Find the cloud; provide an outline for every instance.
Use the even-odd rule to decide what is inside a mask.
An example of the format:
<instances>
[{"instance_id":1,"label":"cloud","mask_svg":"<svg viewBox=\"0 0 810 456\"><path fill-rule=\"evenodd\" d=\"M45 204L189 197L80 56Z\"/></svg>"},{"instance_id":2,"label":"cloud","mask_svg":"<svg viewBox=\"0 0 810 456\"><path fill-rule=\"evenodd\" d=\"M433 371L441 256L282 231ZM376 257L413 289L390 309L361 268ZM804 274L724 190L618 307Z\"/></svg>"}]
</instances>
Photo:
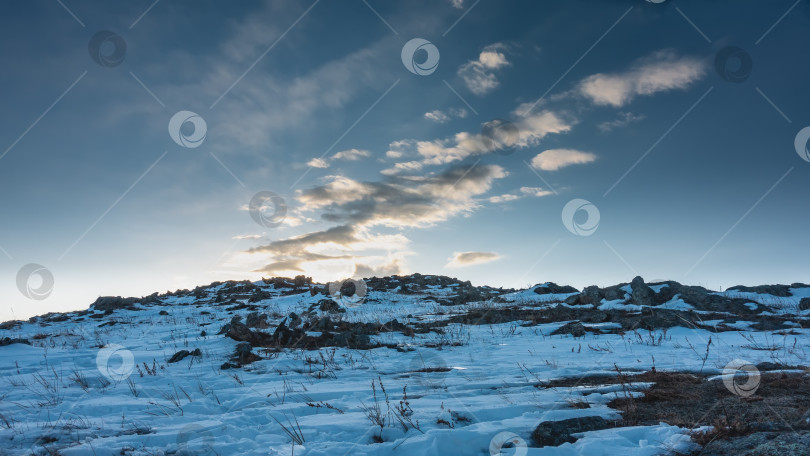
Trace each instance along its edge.
<instances>
[{"instance_id":1,"label":"cloud","mask_svg":"<svg viewBox=\"0 0 810 456\"><path fill-rule=\"evenodd\" d=\"M492 203L500 203L518 200L524 197L544 197L552 194L554 192L538 187L521 187L519 190L519 194L510 193L489 197L487 200Z\"/></svg>"},{"instance_id":2,"label":"cloud","mask_svg":"<svg viewBox=\"0 0 810 456\"><path fill-rule=\"evenodd\" d=\"M453 256L445 266L448 268L456 268L482 264L494 261L500 259L500 257L497 253L491 252L455 252Z\"/></svg>"},{"instance_id":3,"label":"cloud","mask_svg":"<svg viewBox=\"0 0 810 456\"><path fill-rule=\"evenodd\" d=\"M451 4L454 8L461 9L463 8L464 4L464 0L450 0Z\"/></svg>"},{"instance_id":4,"label":"cloud","mask_svg":"<svg viewBox=\"0 0 810 456\"><path fill-rule=\"evenodd\" d=\"M498 42L485 48L480 54L477 60L471 60L461 66L458 70L457 74L461 77L468 89L477 95L483 95L490 92L498 87L499 83L494 71L511 64L502 51L506 47Z\"/></svg>"},{"instance_id":5,"label":"cloud","mask_svg":"<svg viewBox=\"0 0 810 456\"><path fill-rule=\"evenodd\" d=\"M397 141L397 149L393 155L390 150L387 156L395 158L405 155L413 149L422 159L398 163L392 167L381 171L386 175L392 175L410 171L418 171L427 166L444 165L460 161L472 156L487 154L493 152L492 148L486 146L480 133L460 132L448 138L425 141ZM514 124L518 130L517 137L513 138L515 142L513 146L523 148L539 144L541 140L550 134L569 132L575 123L573 119L567 119L563 114L550 111L542 111L519 119Z\"/></svg>"},{"instance_id":6,"label":"cloud","mask_svg":"<svg viewBox=\"0 0 810 456\"><path fill-rule=\"evenodd\" d=\"M547 196L552 194L554 192L538 187L521 187L520 192L528 196L541 197Z\"/></svg>"},{"instance_id":7,"label":"cloud","mask_svg":"<svg viewBox=\"0 0 810 456\"><path fill-rule=\"evenodd\" d=\"M446 112L439 110L435 110L424 114L425 119L430 120L434 122L441 123L445 123L449 121L454 118L466 118L468 114L467 110L462 108L451 108Z\"/></svg>"},{"instance_id":8,"label":"cloud","mask_svg":"<svg viewBox=\"0 0 810 456\"><path fill-rule=\"evenodd\" d=\"M632 69L624 73L606 74L599 73L588 77L581 81L578 87L579 93L597 105L607 105L617 107L624 106L637 96L642 95L646 96L661 92L686 89L694 82L702 78L706 72L706 67L705 63L697 59L689 57L678 57L669 51L660 51L647 58L636 63Z\"/></svg>"},{"instance_id":9,"label":"cloud","mask_svg":"<svg viewBox=\"0 0 810 456\"><path fill-rule=\"evenodd\" d=\"M594 154L571 149L551 149L543 152L535 156L531 162L531 166L536 169L547 171L555 171L574 164L583 164L595 161L596 157Z\"/></svg>"},{"instance_id":10,"label":"cloud","mask_svg":"<svg viewBox=\"0 0 810 456\"><path fill-rule=\"evenodd\" d=\"M622 112L617 119L611 121L607 121L599 124L598 127L602 132L608 132L618 128L622 128L633 123L643 120L647 116L641 115L636 115L632 113L628 112Z\"/></svg>"},{"instance_id":11,"label":"cloud","mask_svg":"<svg viewBox=\"0 0 810 456\"><path fill-rule=\"evenodd\" d=\"M350 149L348 150L340 151L332 155L332 160L340 160L355 161L364 158L370 157L372 155L368 150Z\"/></svg>"},{"instance_id":12,"label":"cloud","mask_svg":"<svg viewBox=\"0 0 810 456\"><path fill-rule=\"evenodd\" d=\"M314 158L307 162L308 167L309 166L315 168L328 168L330 165L327 161L321 158Z\"/></svg>"},{"instance_id":13,"label":"cloud","mask_svg":"<svg viewBox=\"0 0 810 456\"><path fill-rule=\"evenodd\" d=\"M250 255L268 256L273 260L256 271L269 274L281 274L306 270L308 274L320 267L328 274L334 274L335 270L345 270L347 274L359 271L369 272L363 267L376 268L378 273L394 271L408 253L409 240L403 234L381 234L374 231L379 227L399 228L431 226L455 216L469 214L480 206L476 198L490 191L495 180L504 178L509 174L498 165L480 165L470 169L465 167L451 168L441 173L424 176L390 177L378 182L362 182L343 176L327 176L325 184L297 192L298 211L318 213L323 222L338 224L330 228L256 246L245 252ZM387 251L386 255L361 254L361 252ZM369 259L376 259L378 263L372 263Z\"/></svg>"}]
</instances>

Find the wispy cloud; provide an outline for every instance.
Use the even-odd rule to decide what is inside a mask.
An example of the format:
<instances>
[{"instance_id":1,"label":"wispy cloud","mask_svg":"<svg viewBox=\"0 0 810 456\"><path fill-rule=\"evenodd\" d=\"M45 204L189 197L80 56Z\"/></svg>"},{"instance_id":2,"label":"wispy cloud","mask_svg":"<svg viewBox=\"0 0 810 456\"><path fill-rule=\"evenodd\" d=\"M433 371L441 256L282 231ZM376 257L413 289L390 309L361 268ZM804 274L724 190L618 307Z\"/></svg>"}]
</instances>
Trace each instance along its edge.
<instances>
[{"instance_id":1,"label":"wispy cloud","mask_svg":"<svg viewBox=\"0 0 810 456\"><path fill-rule=\"evenodd\" d=\"M467 110L463 108L452 108L445 111L440 110L436 110L428 112L424 114L424 118L431 121L439 123L444 123L448 122L454 118L466 118L468 114Z\"/></svg>"},{"instance_id":2,"label":"wispy cloud","mask_svg":"<svg viewBox=\"0 0 810 456\"><path fill-rule=\"evenodd\" d=\"M703 77L706 72L706 64L700 60L690 57L679 57L668 51L661 51L636 63L632 69L626 72L610 74L595 74L583 80L578 87L579 93L597 105L607 105L617 107L623 107L637 96L646 96L661 92L688 88L693 83Z\"/></svg>"},{"instance_id":3,"label":"wispy cloud","mask_svg":"<svg viewBox=\"0 0 810 456\"><path fill-rule=\"evenodd\" d=\"M464 267L482 264L498 260L501 256L496 253L492 252L455 252L453 256L445 266L448 268L455 268Z\"/></svg>"},{"instance_id":4,"label":"wispy cloud","mask_svg":"<svg viewBox=\"0 0 810 456\"><path fill-rule=\"evenodd\" d=\"M307 162L308 167L309 166L315 168L328 168L330 165L327 161L321 158L314 158Z\"/></svg>"},{"instance_id":5,"label":"wispy cloud","mask_svg":"<svg viewBox=\"0 0 810 456\"><path fill-rule=\"evenodd\" d=\"M540 153L531 160L531 166L536 169L547 171L555 171L568 166L576 164L584 164L592 162L596 160L596 155L592 153L579 151L572 149L551 149Z\"/></svg>"},{"instance_id":6,"label":"wispy cloud","mask_svg":"<svg viewBox=\"0 0 810 456\"><path fill-rule=\"evenodd\" d=\"M477 95L483 95L490 92L499 86L499 82L495 74L496 70L509 65L510 63L503 52L506 47L498 42L485 48L479 55L477 60L468 61L459 68L458 75L461 77L468 89Z\"/></svg>"},{"instance_id":7,"label":"wispy cloud","mask_svg":"<svg viewBox=\"0 0 810 456\"><path fill-rule=\"evenodd\" d=\"M598 127L601 131L606 132L612 131L612 130L625 127L633 123L635 123L645 119L645 115L638 115L628 112L622 112L617 119L611 121L607 121L599 124Z\"/></svg>"}]
</instances>

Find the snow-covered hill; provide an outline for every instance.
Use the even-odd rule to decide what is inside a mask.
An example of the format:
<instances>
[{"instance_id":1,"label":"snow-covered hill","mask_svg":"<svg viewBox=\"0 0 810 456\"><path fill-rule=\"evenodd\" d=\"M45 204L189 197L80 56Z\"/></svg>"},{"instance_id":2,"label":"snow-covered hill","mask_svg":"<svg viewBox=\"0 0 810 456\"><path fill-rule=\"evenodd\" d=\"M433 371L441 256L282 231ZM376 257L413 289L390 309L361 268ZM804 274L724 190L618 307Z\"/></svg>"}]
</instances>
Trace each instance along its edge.
<instances>
[{"instance_id":1,"label":"snow-covered hill","mask_svg":"<svg viewBox=\"0 0 810 456\"><path fill-rule=\"evenodd\" d=\"M710 423L694 422L692 426L673 425L674 420L631 425L626 415L635 410L610 405L632 403L656 382L633 376L644 372L689 372L717 386L717 393L741 400L750 399L751 381L738 391L732 378L735 372L756 370L757 387L767 371L802 375L807 362L810 285L739 287L720 293L670 282L646 285L640 278L614 287L577 290L548 282L522 291L478 287L449 277L416 275L320 285L288 279L222 283L142 298L100 298L86 311L48 315L0 325L0 454L123 455L201 454L224 455L381 455L385 454L488 455L657 455L675 451L685 454L699 448L689 433ZM563 429L550 432L568 440L545 445L538 424L571 424L572 438ZM605 418L594 426L587 420L562 421L586 417Z\"/></svg>"}]
</instances>

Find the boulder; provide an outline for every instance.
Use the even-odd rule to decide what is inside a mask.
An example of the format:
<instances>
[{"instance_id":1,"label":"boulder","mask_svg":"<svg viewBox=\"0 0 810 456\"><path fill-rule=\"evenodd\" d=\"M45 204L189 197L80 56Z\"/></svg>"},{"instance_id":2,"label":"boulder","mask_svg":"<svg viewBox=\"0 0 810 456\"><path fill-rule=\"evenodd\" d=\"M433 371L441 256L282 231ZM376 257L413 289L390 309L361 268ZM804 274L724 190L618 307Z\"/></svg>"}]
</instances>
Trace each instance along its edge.
<instances>
[{"instance_id":1,"label":"boulder","mask_svg":"<svg viewBox=\"0 0 810 456\"><path fill-rule=\"evenodd\" d=\"M656 305L656 294L644 281L640 276L636 276L631 283L631 288L632 290L631 297L634 304L642 306L652 306Z\"/></svg>"},{"instance_id":2,"label":"boulder","mask_svg":"<svg viewBox=\"0 0 810 456\"><path fill-rule=\"evenodd\" d=\"M810 298L802 298L799 303L799 310L810 310Z\"/></svg>"},{"instance_id":3,"label":"boulder","mask_svg":"<svg viewBox=\"0 0 810 456\"><path fill-rule=\"evenodd\" d=\"M595 416L568 419L559 421L546 421L539 424L532 434L533 441L540 447L551 446L557 446L567 443L573 443L578 439L571 434L605 429L611 427L611 422L601 417Z\"/></svg>"},{"instance_id":4,"label":"boulder","mask_svg":"<svg viewBox=\"0 0 810 456\"><path fill-rule=\"evenodd\" d=\"M747 286L739 285L728 288L727 291L736 291L772 295L778 297L789 297L793 295L790 291L791 286L778 284L779 285L771 285Z\"/></svg>"},{"instance_id":5,"label":"boulder","mask_svg":"<svg viewBox=\"0 0 810 456\"><path fill-rule=\"evenodd\" d=\"M551 335L569 334L575 337L582 337L586 334L586 330L582 323L578 321L574 321L576 322L571 322L564 325L551 333Z\"/></svg>"},{"instance_id":6,"label":"boulder","mask_svg":"<svg viewBox=\"0 0 810 456\"><path fill-rule=\"evenodd\" d=\"M267 321L268 315L263 313L261 315L257 312L252 312L247 315L245 324L250 328L268 328L269 326Z\"/></svg>"},{"instance_id":7,"label":"boulder","mask_svg":"<svg viewBox=\"0 0 810 456\"><path fill-rule=\"evenodd\" d=\"M538 286L534 288L534 292L541 295L550 294L562 294L575 293L579 291L575 288L567 285L563 286L558 285L552 282L548 282Z\"/></svg>"},{"instance_id":8,"label":"boulder","mask_svg":"<svg viewBox=\"0 0 810 456\"><path fill-rule=\"evenodd\" d=\"M604 298L604 294L598 286L589 286L585 288L580 296L580 302L583 304L591 304L597 306L601 304L601 300Z\"/></svg>"}]
</instances>

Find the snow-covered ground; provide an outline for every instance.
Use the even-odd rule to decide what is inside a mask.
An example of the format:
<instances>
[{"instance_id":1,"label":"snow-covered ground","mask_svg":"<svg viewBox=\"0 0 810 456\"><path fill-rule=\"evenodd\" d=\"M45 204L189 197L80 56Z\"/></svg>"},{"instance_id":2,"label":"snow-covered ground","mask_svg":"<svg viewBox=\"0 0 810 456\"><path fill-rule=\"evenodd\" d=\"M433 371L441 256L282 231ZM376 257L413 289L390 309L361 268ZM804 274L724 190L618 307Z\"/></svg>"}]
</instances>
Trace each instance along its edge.
<instances>
[{"instance_id":1,"label":"snow-covered ground","mask_svg":"<svg viewBox=\"0 0 810 456\"><path fill-rule=\"evenodd\" d=\"M589 376L615 373L615 366L624 371L669 370L721 374L728 363L739 358L754 364L767 361L790 365L807 364L808 330L797 328L789 335L749 330L746 321L734 324L741 331L716 333L680 327L622 334L549 335L566 322L523 327L519 322L490 325L448 325L442 334L434 332L409 336L389 331L371 339L390 346L365 350L334 348L307 351L287 349L275 354L255 347L252 351L263 358L242 368L220 369L233 353L238 343L216 332L235 315L247 315L249 310L227 311L225 305L193 304L194 298L165 298L164 305L117 311L98 319L72 316L67 321L26 323L0 332L0 337L29 339L33 344L0 346L0 454L123 455L200 454L223 455L480 455L505 454L540 455L657 455L694 449L686 430L663 424L587 432L577 442L556 447L532 448L531 433L540 422L584 416L619 417L606 404L620 394L617 385L592 385ZM362 305L348 308L342 319L355 322L432 321L484 306L533 305L570 296L539 295L527 290L503 296L507 302L440 306L423 294L405 295L372 291ZM283 315L303 311L323 298L305 293L277 297L256 303L265 312ZM561 378L580 379L573 387L545 388L543 382ZM198 349L202 353L175 363L166 362L177 351ZM385 422L382 428L367 416L377 408ZM591 408L574 408L572 403L585 399ZM673 306L683 310L689 305L674 299ZM433 289L428 295L440 296L447 290ZM707 358L703 359L710 336L712 341Z\"/></svg>"}]
</instances>

